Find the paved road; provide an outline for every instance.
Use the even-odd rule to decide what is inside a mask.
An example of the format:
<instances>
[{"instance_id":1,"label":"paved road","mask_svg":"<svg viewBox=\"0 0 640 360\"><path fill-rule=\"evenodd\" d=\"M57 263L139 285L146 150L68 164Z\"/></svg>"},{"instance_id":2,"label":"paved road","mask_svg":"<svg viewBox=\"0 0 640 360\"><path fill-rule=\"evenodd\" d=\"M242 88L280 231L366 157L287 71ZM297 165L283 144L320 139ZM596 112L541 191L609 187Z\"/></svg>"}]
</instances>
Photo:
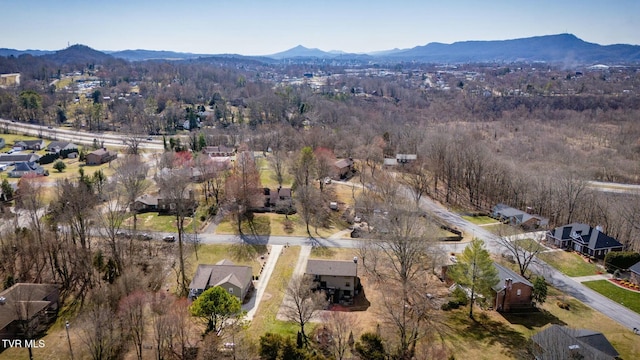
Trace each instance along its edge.
<instances>
[{"instance_id":1,"label":"paved road","mask_svg":"<svg viewBox=\"0 0 640 360\"><path fill-rule=\"evenodd\" d=\"M106 146L119 148L127 146L122 141L128 137L127 134L84 132L57 127L50 128L43 125L28 124L19 122L14 122L4 119L0 119L0 127L22 134L50 139L73 142L77 144L92 145L95 139ZM157 139L155 140L140 140L140 148L152 150L163 150L163 142Z\"/></svg>"},{"instance_id":2,"label":"paved road","mask_svg":"<svg viewBox=\"0 0 640 360\"><path fill-rule=\"evenodd\" d=\"M530 270L536 274L544 276L547 281L552 285L567 294L574 297L587 305L609 317L629 329L640 328L640 315L592 290L572 279L537 258L535 263L530 266ZM493 253L499 254L504 251L498 243L498 236L485 230L481 227L463 219L457 214L453 213L434 201L428 198L421 199L421 208L432 212L445 221L457 227L468 234L471 233L476 237L481 239L485 242L487 249ZM541 232L529 234L522 236L539 236Z\"/></svg>"}]
</instances>

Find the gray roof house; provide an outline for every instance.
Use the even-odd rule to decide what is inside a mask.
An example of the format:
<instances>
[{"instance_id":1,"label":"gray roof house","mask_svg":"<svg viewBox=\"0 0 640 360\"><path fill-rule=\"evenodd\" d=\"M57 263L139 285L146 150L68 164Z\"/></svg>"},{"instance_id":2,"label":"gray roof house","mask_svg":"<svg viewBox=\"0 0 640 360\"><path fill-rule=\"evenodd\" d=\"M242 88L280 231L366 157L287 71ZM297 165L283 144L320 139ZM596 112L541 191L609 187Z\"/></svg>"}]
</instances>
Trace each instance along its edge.
<instances>
[{"instance_id":1,"label":"gray roof house","mask_svg":"<svg viewBox=\"0 0 640 360\"><path fill-rule=\"evenodd\" d=\"M558 227L547 232L546 237L547 242L561 248L570 248L578 252L601 259L603 259L608 252L613 251L623 251L623 245L615 239L603 233L600 227L593 228L586 224L577 223L573 223L562 227Z\"/></svg>"},{"instance_id":2,"label":"gray roof house","mask_svg":"<svg viewBox=\"0 0 640 360\"><path fill-rule=\"evenodd\" d=\"M47 175L46 170L37 164L32 162L19 162L15 164L15 165L13 170L9 172L9 177L18 178L31 173L38 175Z\"/></svg>"},{"instance_id":3,"label":"gray roof house","mask_svg":"<svg viewBox=\"0 0 640 360\"><path fill-rule=\"evenodd\" d=\"M37 139L39 140L24 140L16 141L14 144L14 148L21 148L24 150L39 150L44 149L45 145L45 141L41 139Z\"/></svg>"},{"instance_id":4,"label":"gray roof house","mask_svg":"<svg viewBox=\"0 0 640 360\"><path fill-rule=\"evenodd\" d=\"M492 211L492 216L504 222L508 222L510 225L519 226L528 229L533 229L543 227L547 227L549 224L549 219L536 215L532 215L518 209L510 207L504 204L497 204Z\"/></svg>"},{"instance_id":5,"label":"gray roof house","mask_svg":"<svg viewBox=\"0 0 640 360\"><path fill-rule=\"evenodd\" d=\"M242 301L253 286L252 277L252 268L248 266L235 265L232 261L224 259L214 265L206 264L199 264L195 274L189 286L189 298L194 299L207 289L216 286L220 286L231 294L237 297Z\"/></svg>"},{"instance_id":6,"label":"gray roof house","mask_svg":"<svg viewBox=\"0 0 640 360\"><path fill-rule=\"evenodd\" d=\"M2 149L6 144L5 140L4 138L0 138L0 149Z\"/></svg>"},{"instance_id":7,"label":"gray roof house","mask_svg":"<svg viewBox=\"0 0 640 360\"><path fill-rule=\"evenodd\" d=\"M353 296L356 295L356 291L359 287L359 280L357 276L357 261L354 257L353 261L309 259L306 266L305 275L312 276L317 289L324 290L332 299L334 303L340 302L350 304L353 300Z\"/></svg>"},{"instance_id":8,"label":"gray roof house","mask_svg":"<svg viewBox=\"0 0 640 360\"><path fill-rule=\"evenodd\" d=\"M56 317L59 304L59 290L57 285L51 284L17 283L0 293L0 306L3 310L0 313L0 338L7 339L17 339L25 337L25 323L32 333L38 333L45 329ZM7 345L3 342L0 346L0 352Z\"/></svg>"},{"instance_id":9,"label":"gray roof house","mask_svg":"<svg viewBox=\"0 0 640 360\"><path fill-rule=\"evenodd\" d=\"M78 149L77 145L73 143L64 141L52 141L46 148L47 151L53 153L58 153L63 150Z\"/></svg>"},{"instance_id":10,"label":"gray roof house","mask_svg":"<svg viewBox=\"0 0 640 360\"><path fill-rule=\"evenodd\" d=\"M543 360L569 359L610 360L616 359L620 355L602 333L596 331L584 329L574 329L554 324L535 334L531 338L534 345L533 350L536 359Z\"/></svg>"},{"instance_id":11,"label":"gray roof house","mask_svg":"<svg viewBox=\"0 0 640 360\"><path fill-rule=\"evenodd\" d=\"M35 162L39 160L40 156L36 154L32 153L26 154L19 154L0 154L0 164L13 164L19 162Z\"/></svg>"}]
</instances>

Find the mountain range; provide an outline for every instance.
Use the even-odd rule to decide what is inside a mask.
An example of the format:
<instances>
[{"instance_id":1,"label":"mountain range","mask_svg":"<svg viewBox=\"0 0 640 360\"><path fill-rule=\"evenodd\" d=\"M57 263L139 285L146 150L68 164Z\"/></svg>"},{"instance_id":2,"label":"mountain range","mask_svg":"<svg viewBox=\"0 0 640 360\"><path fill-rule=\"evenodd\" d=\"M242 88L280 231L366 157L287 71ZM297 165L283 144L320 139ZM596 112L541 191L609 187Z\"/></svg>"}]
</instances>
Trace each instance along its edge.
<instances>
[{"instance_id":1,"label":"mountain range","mask_svg":"<svg viewBox=\"0 0 640 360\"><path fill-rule=\"evenodd\" d=\"M414 62L433 63L508 62L541 62L573 64L618 63L640 63L640 46L623 44L605 46L593 43L586 42L571 34L559 34L507 40L483 41L463 41L450 44L432 43L408 49L397 49L381 51L365 54L348 53L341 51L324 51L314 48L307 48L301 45L279 53L257 57L232 54L199 54L149 50L97 51L83 45L75 45L59 51L0 49L0 56L20 56L26 54L45 57L57 63L66 63L71 59L77 62L100 62L115 58L131 61L156 60L174 60L202 59L211 57L253 59L261 62L327 60L371 62Z\"/></svg>"}]
</instances>

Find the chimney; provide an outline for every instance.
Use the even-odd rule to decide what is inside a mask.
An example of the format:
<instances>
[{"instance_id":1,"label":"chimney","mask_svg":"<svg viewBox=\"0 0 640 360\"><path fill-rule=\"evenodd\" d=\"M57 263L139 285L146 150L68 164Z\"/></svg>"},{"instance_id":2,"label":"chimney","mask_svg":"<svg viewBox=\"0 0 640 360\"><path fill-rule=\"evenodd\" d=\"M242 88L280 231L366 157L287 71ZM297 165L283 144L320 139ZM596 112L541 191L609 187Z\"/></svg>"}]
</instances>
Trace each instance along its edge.
<instances>
[{"instance_id":1,"label":"chimney","mask_svg":"<svg viewBox=\"0 0 640 360\"><path fill-rule=\"evenodd\" d=\"M0 297L0 305L4 305L6 302L6 298L4 297Z\"/></svg>"},{"instance_id":2,"label":"chimney","mask_svg":"<svg viewBox=\"0 0 640 360\"><path fill-rule=\"evenodd\" d=\"M359 257L355 256L354 255L353 262L357 264L358 260L358 258Z\"/></svg>"},{"instance_id":3,"label":"chimney","mask_svg":"<svg viewBox=\"0 0 640 360\"><path fill-rule=\"evenodd\" d=\"M510 278L506 278L505 281L505 286L506 288L511 289L512 285L512 279Z\"/></svg>"}]
</instances>

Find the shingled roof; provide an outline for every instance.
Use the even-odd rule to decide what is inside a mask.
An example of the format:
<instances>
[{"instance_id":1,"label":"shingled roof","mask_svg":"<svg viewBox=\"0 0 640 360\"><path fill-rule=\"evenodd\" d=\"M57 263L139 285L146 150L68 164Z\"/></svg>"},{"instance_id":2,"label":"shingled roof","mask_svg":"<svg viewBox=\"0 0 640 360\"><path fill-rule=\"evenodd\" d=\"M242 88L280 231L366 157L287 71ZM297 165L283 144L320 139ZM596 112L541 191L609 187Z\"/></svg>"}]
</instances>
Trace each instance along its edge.
<instances>
[{"instance_id":1,"label":"shingled roof","mask_svg":"<svg viewBox=\"0 0 640 360\"><path fill-rule=\"evenodd\" d=\"M353 261L322 260L318 259L311 259L307 261L306 274L315 275L347 276L357 276L357 264Z\"/></svg>"}]
</instances>

